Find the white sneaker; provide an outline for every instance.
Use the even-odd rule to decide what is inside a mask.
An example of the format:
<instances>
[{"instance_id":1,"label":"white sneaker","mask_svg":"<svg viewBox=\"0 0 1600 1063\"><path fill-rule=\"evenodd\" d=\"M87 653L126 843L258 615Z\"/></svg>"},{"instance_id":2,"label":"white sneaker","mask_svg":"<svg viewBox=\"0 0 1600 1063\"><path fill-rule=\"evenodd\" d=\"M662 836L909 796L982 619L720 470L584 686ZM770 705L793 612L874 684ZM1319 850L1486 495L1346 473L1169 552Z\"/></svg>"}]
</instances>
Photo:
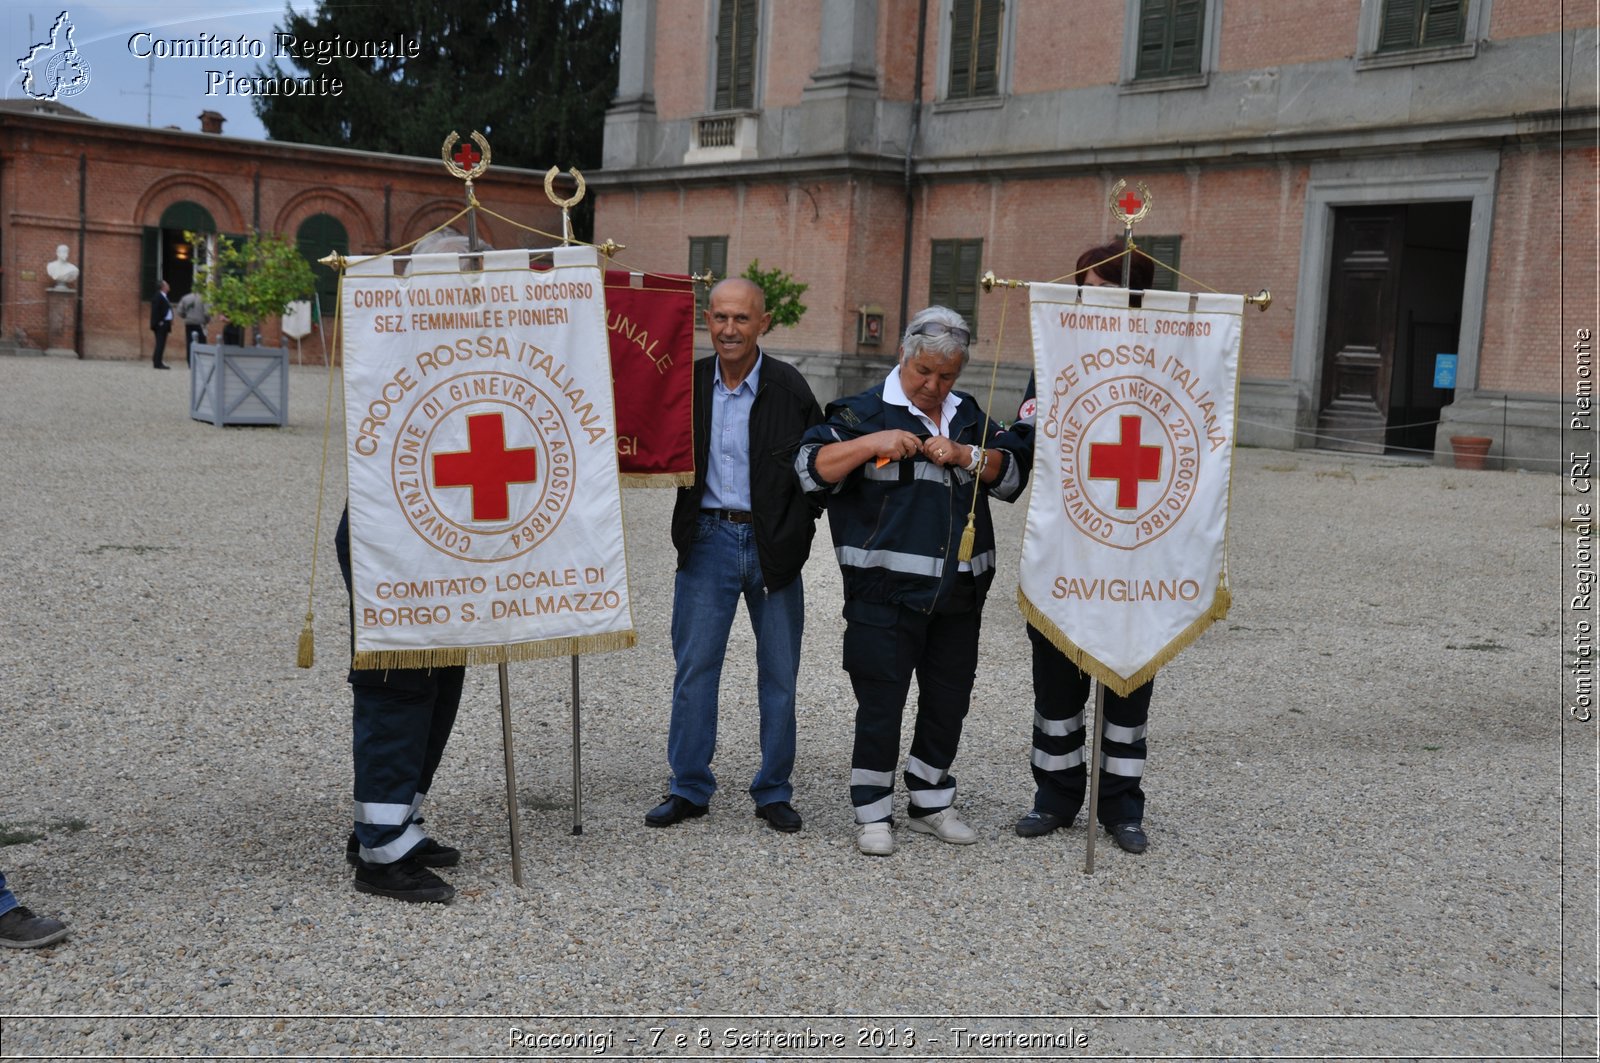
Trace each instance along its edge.
<instances>
[{"instance_id":1,"label":"white sneaker","mask_svg":"<svg viewBox=\"0 0 1600 1063\"><path fill-rule=\"evenodd\" d=\"M973 829L960 820L954 809L949 807L926 817L909 817L909 825L913 831L933 835L942 841L954 844L972 844L978 840L978 835Z\"/></svg>"},{"instance_id":2,"label":"white sneaker","mask_svg":"<svg viewBox=\"0 0 1600 1063\"><path fill-rule=\"evenodd\" d=\"M865 855L883 856L893 855L895 849L895 842L889 822L874 822L861 825L856 848Z\"/></svg>"}]
</instances>

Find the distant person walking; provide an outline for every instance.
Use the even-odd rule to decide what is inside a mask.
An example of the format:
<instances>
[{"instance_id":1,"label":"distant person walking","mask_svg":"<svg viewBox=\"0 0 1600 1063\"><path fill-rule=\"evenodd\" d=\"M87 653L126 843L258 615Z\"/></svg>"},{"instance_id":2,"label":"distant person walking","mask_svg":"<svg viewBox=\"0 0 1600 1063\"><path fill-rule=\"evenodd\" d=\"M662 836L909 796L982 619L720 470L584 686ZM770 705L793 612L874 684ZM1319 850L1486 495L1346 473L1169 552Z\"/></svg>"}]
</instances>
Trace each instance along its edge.
<instances>
[{"instance_id":1,"label":"distant person walking","mask_svg":"<svg viewBox=\"0 0 1600 1063\"><path fill-rule=\"evenodd\" d=\"M206 328L211 316L203 300L196 291L192 290L181 298L177 306L177 314L184 321L186 336L186 363L191 360L193 344L206 342Z\"/></svg>"},{"instance_id":2,"label":"distant person walking","mask_svg":"<svg viewBox=\"0 0 1600 1063\"><path fill-rule=\"evenodd\" d=\"M169 284L162 279L151 301L150 328L155 336L155 345L153 353L153 365L155 369L169 369L163 359L165 344L172 327L173 317L173 307L169 298Z\"/></svg>"}]
</instances>

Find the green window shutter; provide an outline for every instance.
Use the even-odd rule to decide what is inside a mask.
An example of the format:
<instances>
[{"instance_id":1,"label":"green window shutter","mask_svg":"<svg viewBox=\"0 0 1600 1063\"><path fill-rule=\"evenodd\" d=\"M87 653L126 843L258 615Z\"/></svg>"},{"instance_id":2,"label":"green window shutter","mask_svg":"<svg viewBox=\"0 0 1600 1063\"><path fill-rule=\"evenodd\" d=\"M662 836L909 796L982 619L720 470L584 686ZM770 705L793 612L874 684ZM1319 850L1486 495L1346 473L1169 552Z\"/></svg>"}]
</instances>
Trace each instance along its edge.
<instances>
[{"instance_id":1,"label":"green window shutter","mask_svg":"<svg viewBox=\"0 0 1600 1063\"><path fill-rule=\"evenodd\" d=\"M1143 0L1140 7L1136 78L1159 77L1164 75L1168 56L1167 29L1171 11L1171 0Z\"/></svg>"},{"instance_id":2,"label":"green window shutter","mask_svg":"<svg viewBox=\"0 0 1600 1063\"><path fill-rule=\"evenodd\" d=\"M976 313L982 246L982 240L934 240L932 244L929 303L947 306L961 314L975 330L977 323Z\"/></svg>"},{"instance_id":3,"label":"green window shutter","mask_svg":"<svg viewBox=\"0 0 1600 1063\"><path fill-rule=\"evenodd\" d=\"M999 90L999 61L1004 0L954 0L951 7L951 29L949 59L949 79L945 96L950 99L963 99L995 96Z\"/></svg>"},{"instance_id":4,"label":"green window shutter","mask_svg":"<svg viewBox=\"0 0 1600 1063\"><path fill-rule=\"evenodd\" d=\"M704 314L708 306L709 290L712 284L726 277L727 236L711 237L690 237L689 272L692 276L710 272L714 279L711 284L695 283L696 309L695 327L699 329L705 329Z\"/></svg>"},{"instance_id":5,"label":"green window shutter","mask_svg":"<svg viewBox=\"0 0 1600 1063\"><path fill-rule=\"evenodd\" d=\"M1166 72L1167 76L1200 73L1201 41L1203 30L1204 0L1174 0L1168 59Z\"/></svg>"},{"instance_id":6,"label":"green window shutter","mask_svg":"<svg viewBox=\"0 0 1600 1063\"><path fill-rule=\"evenodd\" d=\"M998 75L1001 23L1003 5L1002 0L980 0L978 8L978 23L976 29L972 67L972 97L985 97L997 95L999 90Z\"/></svg>"},{"instance_id":7,"label":"green window shutter","mask_svg":"<svg viewBox=\"0 0 1600 1063\"><path fill-rule=\"evenodd\" d=\"M1421 14L1418 0L1385 0L1378 44L1378 51L1412 48L1416 45Z\"/></svg>"},{"instance_id":8,"label":"green window shutter","mask_svg":"<svg viewBox=\"0 0 1600 1063\"><path fill-rule=\"evenodd\" d=\"M341 222L327 213L319 213L309 217L302 222L297 232L297 246L302 256L306 258L316 279L316 300L318 308L325 316L334 313L337 299L338 275L334 270L318 261L332 251L348 255L349 245L347 231Z\"/></svg>"},{"instance_id":9,"label":"green window shutter","mask_svg":"<svg viewBox=\"0 0 1600 1063\"><path fill-rule=\"evenodd\" d=\"M1180 268L1181 236L1168 235L1164 236L1140 236L1137 241L1140 247L1155 263L1154 278L1151 286L1153 290L1172 291L1180 290L1179 276L1172 270Z\"/></svg>"},{"instance_id":10,"label":"green window shutter","mask_svg":"<svg viewBox=\"0 0 1600 1063\"><path fill-rule=\"evenodd\" d=\"M954 301L949 305L963 316L971 327L976 328L979 284L979 269L981 262L982 240L961 241L957 256Z\"/></svg>"},{"instance_id":11,"label":"green window shutter","mask_svg":"<svg viewBox=\"0 0 1600 1063\"><path fill-rule=\"evenodd\" d=\"M1205 0L1143 0L1140 7L1135 78L1155 78L1200 73L1205 7Z\"/></svg>"},{"instance_id":12,"label":"green window shutter","mask_svg":"<svg viewBox=\"0 0 1600 1063\"><path fill-rule=\"evenodd\" d=\"M1426 0L1419 36L1419 44L1424 47L1460 43L1464 40L1465 28L1465 8L1468 0Z\"/></svg>"},{"instance_id":13,"label":"green window shutter","mask_svg":"<svg viewBox=\"0 0 1600 1063\"><path fill-rule=\"evenodd\" d=\"M954 293L954 276L957 241L934 240L932 244L930 275L929 304L949 305Z\"/></svg>"},{"instance_id":14,"label":"green window shutter","mask_svg":"<svg viewBox=\"0 0 1600 1063\"><path fill-rule=\"evenodd\" d=\"M716 72L714 110L751 109L754 101L755 62L759 0L719 0L716 42Z\"/></svg>"},{"instance_id":15,"label":"green window shutter","mask_svg":"<svg viewBox=\"0 0 1600 1063\"><path fill-rule=\"evenodd\" d=\"M145 226L142 230L141 255L141 270L140 289L146 301L153 298L159 278L160 231L157 227Z\"/></svg>"},{"instance_id":16,"label":"green window shutter","mask_svg":"<svg viewBox=\"0 0 1600 1063\"><path fill-rule=\"evenodd\" d=\"M754 104L755 64L759 0L738 0L734 66L734 98L732 107L742 109L752 108Z\"/></svg>"},{"instance_id":17,"label":"green window shutter","mask_svg":"<svg viewBox=\"0 0 1600 1063\"><path fill-rule=\"evenodd\" d=\"M718 21L715 45L716 49L716 85L714 110L726 110L732 108L736 0L720 0L718 7Z\"/></svg>"},{"instance_id":18,"label":"green window shutter","mask_svg":"<svg viewBox=\"0 0 1600 1063\"><path fill-rule=\"evenodd\" d=\"M949 70L949 82L946 95L950 99L963 99L971 97L974 71L973 58L973 40L978 0L953 0L951 11L951 28Z\"/></svg>"}]
</instances>

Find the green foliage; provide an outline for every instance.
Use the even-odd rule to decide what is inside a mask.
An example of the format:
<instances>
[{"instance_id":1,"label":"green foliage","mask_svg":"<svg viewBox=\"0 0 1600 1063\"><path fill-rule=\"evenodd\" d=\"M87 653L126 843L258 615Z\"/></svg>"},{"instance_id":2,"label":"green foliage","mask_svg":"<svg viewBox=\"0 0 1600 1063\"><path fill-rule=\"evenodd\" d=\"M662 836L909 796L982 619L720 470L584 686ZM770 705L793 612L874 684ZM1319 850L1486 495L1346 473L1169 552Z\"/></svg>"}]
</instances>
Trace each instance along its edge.
<instances>
[{"instance_id":1,"label":"green foliage","mask_svg":"<svg viewBox=\"0 0 1600 1063\"><path fill-rule=\"evenodd\" d=\"M605 113L617 86L621 0L400 0L355 4L342 0L320 0L310 18L287 8L278 29L300 42L286 72L275 60L255 74L279 77L330 77L343 81L342 95L257 95L251 103L272 139L414 156L437 161L443 141L452 130L466 138L476 129L491 142L492 164L544 171L550 168L589 170L600 166ZM337 58L339 43L401 41L419 44L415 59L402 50L394 57ZM575 208L574 221L584 239L592 233L588 199Z\"/></svg>"},{"instance_id":2,"label":"green foliage","mask_svg":"<svg viewBox=\"0 0 1600 1063\"><path fill-rule=\"evenodd\" d=\"M255 233L240 245L222 235L216 237L216 250L208 268L198 273L194 287L213 314L225 315L232 324L250 327L269 317L282 314L290 302L314 297L315 278L310 265L294 244L274 233ZM192 243L204 241L205 234L185 233Z\"/></svg>"},{"instance_id":3,"label":"green foliage","mask_svg":"<svg viewBox=\"0 0 1600 1063\"><path fill-rule=\"evenodd\" d=\"M809 285L795 280L792 275L780 269L764 271L759 268L759 260L753 260L742 275L762 288L768 312L772 315L772 326L792 326L800 321L807 308L800 300L800 296L808 289Z\"/></svg>"}]
</instances>

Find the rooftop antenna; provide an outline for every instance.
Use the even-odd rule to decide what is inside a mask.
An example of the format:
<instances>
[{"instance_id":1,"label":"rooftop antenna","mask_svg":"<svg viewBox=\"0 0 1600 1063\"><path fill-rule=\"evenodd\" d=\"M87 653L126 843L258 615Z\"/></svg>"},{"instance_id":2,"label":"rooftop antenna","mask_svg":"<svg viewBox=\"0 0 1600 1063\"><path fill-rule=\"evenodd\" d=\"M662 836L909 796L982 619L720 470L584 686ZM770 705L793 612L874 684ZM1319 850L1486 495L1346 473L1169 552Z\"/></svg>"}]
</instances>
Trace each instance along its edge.
<instances>
[{"instance_id":1,"label":"rooftop antenna","mask_svg":"<svg viewBox=\"0 0 1600 1063\"><path fill-rule=\"evenodd\" d=\"M152 52L148 61L147 78L143 91L147 98L147 110L146 121L147 127L153 126L153 95L162 95L168 98L182 98L181 94L154 93L153 88L155 56ZM121 95L138 94L138 90L121 90ZM30 39L31 37L31 23L30 25Z\"/></svg>"}]
</instances>

